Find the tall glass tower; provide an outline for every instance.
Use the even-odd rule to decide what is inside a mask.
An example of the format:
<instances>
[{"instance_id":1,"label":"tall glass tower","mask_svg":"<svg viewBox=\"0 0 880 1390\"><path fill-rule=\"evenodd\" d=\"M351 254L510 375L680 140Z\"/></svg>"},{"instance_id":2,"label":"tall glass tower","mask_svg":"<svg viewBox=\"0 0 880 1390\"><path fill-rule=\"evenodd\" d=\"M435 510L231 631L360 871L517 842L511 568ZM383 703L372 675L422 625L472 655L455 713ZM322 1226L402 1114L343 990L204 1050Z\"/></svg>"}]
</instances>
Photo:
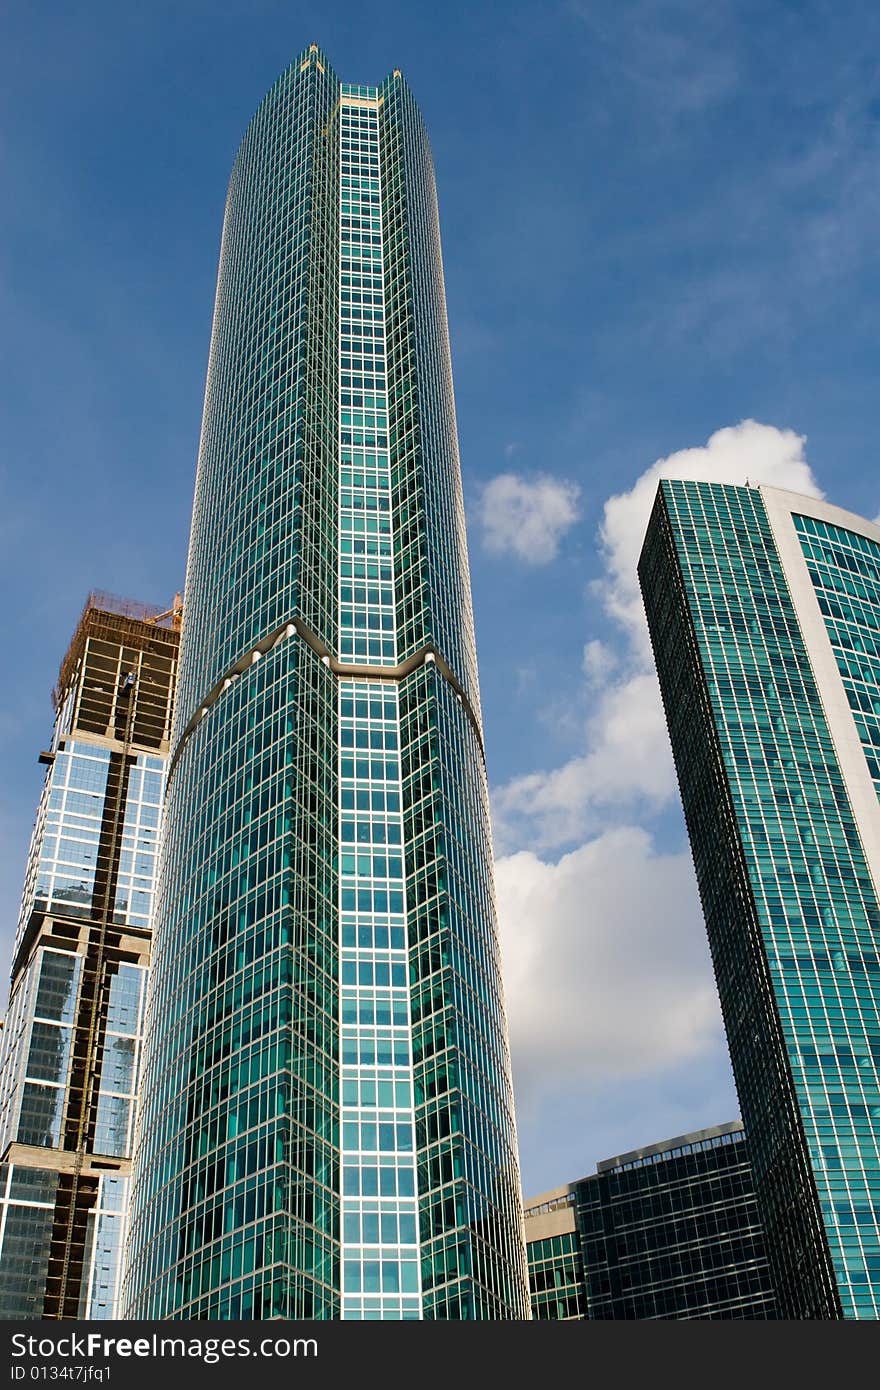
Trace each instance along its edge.
<instances>
[{"instance_id":1,"label":"tall glass tower","mask_svg":"<svg viewBox=\"0 0 880 1390\"><path fill-rule=\"evenodd\" d=\"M169 743L179 619L176 607L166 613L103 594L91 594L62 665L54 696L56 716L51 746L39 756L47 771L30 848L12 967L10 1001L0 1046L0 1317L8 1319L112 1318L118 1315L118 1277L128 1197L133 1121L138 1082L162 793Z\"/></svg>"},{"instance_id":2,"label":"tall glass tower","mask_svg":"<svg viewBox=\"0 0 880 1390\"><path fill-rule=\"evenodd\" d=\"M876 1319L880 1313L880 616L880 527L824 502L769 488L666 481L660 484L640 563L640 576L673 747L781 1317Z\"/></svg>"},{"instance_id":3,"label":"tall glass tower","mask_svg":"<svg viewBox=\"0 0 880 1390\"><path fill-rule=\"evenodd\" d=\"M323 54L312 46L277 80L252 120L234 165L227 200L190 547L134 1187L126 1307L138 1318L496 1319L529 1317L507 1034L500 978L478 684L434 177L424 123L399 71L377 87L341 85Z\"/></svg>"}]
</instances>

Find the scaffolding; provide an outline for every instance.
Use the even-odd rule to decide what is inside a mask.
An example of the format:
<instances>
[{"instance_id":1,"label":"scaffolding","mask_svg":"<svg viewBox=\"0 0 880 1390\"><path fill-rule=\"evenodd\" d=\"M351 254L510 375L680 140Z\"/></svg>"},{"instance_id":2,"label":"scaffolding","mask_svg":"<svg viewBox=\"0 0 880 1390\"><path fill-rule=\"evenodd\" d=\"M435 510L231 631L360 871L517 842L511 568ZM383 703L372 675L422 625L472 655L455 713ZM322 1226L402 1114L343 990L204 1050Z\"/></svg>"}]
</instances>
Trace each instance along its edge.
<instances>
[{"instance_id":1,"label":"scaffolding","mask_svg":"<svg viewBox=\"0 0 880 1390\"><path fill-rule=\"evenodd\" d=\"M148 749L165 752L170 734L171 692L179 642L182 606L179 593L170 609L164 611L99 592L91 593L63 660L52 698L56 715L72 692L76 700L71 723L85 732L111 738L117 737L117 723L127 723L130 713L127 702L123 719L120 698L131 685L137 685L137 708L131 730L131 741Z\"/></svg>"}]
</instances>

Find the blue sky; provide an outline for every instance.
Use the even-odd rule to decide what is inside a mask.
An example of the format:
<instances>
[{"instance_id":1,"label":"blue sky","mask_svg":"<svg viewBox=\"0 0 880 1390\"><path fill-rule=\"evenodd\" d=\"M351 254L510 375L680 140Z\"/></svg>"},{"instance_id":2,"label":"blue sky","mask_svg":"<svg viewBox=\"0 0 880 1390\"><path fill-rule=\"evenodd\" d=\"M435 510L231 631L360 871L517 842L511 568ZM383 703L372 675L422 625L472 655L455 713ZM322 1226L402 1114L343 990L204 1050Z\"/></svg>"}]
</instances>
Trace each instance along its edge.
<instances>
[{"instance_id":1,"label":"blue sky","mask_svg":"<svg viewBox=\"0 0 880 1390\"><path fill-rule=\"evenodd\" d=\"M399 66L417 94L431 134L437 168L490 775L495 799L501 899L525 1186L530 1193L591 1170L598 1158L737 1113L683 831L630 575L650 481L635 485L657 459L732 479L744 471L813 488L860 514L877 514L877 227L880 222L880 12L873 3L772 0L569 0L565 3L313 5L265 0L154 0L142 6L73 1L7 10L0 29L0 352L0 529L7 660L0 704L0 919L7 958L51 715L48 692L87 591L93 586L164 604L182 583L225 186L234 152L251 113L277 74L309 41L321 44L345 80L375 82Z\"/></svg>"}]
</instances>

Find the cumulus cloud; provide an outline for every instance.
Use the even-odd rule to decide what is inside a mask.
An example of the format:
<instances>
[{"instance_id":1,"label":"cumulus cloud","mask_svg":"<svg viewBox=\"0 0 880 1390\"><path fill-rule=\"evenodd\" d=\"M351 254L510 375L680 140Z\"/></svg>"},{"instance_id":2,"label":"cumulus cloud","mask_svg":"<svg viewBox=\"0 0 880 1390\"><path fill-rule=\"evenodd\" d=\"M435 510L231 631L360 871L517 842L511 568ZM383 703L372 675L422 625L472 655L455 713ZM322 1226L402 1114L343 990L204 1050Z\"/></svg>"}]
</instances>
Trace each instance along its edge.
<instances>
[{"instance_id":1,"label":"cumulus cloud","mask_svg":"<svg viewBox=\"0 0 880 1390\"><path fill-rule=\"evenodd\" d=\"M598 639L591 639L584 645L582 661L582 668L588 687L599 686L605 683L617 664L617 657L615 652L609 644Z\"/></svg>"},{"instance_id":2,"label":"cumulus cloud","mask_svg":"<svg viewBox=\"0 0 880 1390\"><path fill-rule=\"evenodd\" d=\"M657 854L646 831L632 826L608 831L550 865L528 850L498 860L496 872L501 925L504 974L518 1102L526 1120L549 1085L561 1087L658 1073L716 1046L722 1027L689 853Z\"/></svg>"},{"instance_id":3,"label":"cumulus cloud","mask_svg":"<svg viewBox=\"0 0 880 1390\"><path fill-rule=\"evenodd\" d=\"M610 497L605 504L600 532L606 575L600 589L607 610L631 635L641 634L645 625L637 577L637 563L660 478L669 478L734 484L761 483L817 497L824 496L804 455L805 438L788 429L782 430L750 420L716 431L703 446L681 450L654 462L628 491Z\"/></svg>"},{"instance_id":4,"label":"cumulus cloud","mask_svg":"<svg viewBox=\"0 0 880 1390\"><path fill-rule=\"evenodd\" d=\"M594 678L591 694L592 705L585 726L585 751L555 769L536 771L513 779L494 794L493 802L497 844L502 851L524 844L544 850L567 844L595 829L600 821L645 807L659 808L674 794L676 781L656 675L653 670L641 669L633 673L601 683Z\"/></svg>"},{"instance_id":5,"label":"cumulus cloud","mask_svg":"<svg viewBox=\"0 0 880 1390\"><path fill-rule=\"evenodd\" d=\"M631 488L606 500L599 534L604 572L595 587L606 614L611 618L621 639L616 651L607 643L587 642L583 659L587 693L583 749L560 767L519 776L497 791L494 800L499 848L507 851L525 844L540 849L567 847L588 833L638 809L656 810L675 795L675 779L637 578L637 563L659 479L672 478L741 484L749 480L819 497L823 495L804 455L804 438L790 431L748 420L715 432L703 446L683 450L656 461L642 473Z\"/></svg>"},{"instance_id":6,"label":"cumulus cloud","mask_svg":"<svg viewBox=\"0 0 880 1390\"><path fill-rule=\"evenodd\" d=\"M573 483L543 475L530 478L510 472L495 476L484 488L477 514L487 549L498 554L511 554L525 563L538 566L548 563L556 557L561 539L579 517L579 488Z\"/></svg>"}]
</instances>

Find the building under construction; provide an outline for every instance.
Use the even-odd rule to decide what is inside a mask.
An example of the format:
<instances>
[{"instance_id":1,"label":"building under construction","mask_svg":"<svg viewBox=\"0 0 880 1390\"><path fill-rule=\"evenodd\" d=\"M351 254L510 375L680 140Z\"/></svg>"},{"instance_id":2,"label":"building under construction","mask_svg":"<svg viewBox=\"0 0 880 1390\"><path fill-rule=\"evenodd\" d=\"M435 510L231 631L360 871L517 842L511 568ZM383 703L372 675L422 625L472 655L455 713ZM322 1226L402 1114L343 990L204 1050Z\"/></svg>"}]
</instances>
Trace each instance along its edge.
<instances>
[{"instance_id":1,"label":"building under construction","mask_svg":"<svg viewBox=\"0 0 880 1390\"><path fill-rule=\"evenodd\" d=\"M51 747L39 755L47 771L31 843L12 966L10 1000L0 1048L0 1317L8 1319L112 1318L115 1314L116 1284L127 1209L129 1164L140 1053L161 808L179 640L180 600L166 613L96 592L90 596L62 665L54 694L55 722Z\"/></svg>"}]
</instances>

